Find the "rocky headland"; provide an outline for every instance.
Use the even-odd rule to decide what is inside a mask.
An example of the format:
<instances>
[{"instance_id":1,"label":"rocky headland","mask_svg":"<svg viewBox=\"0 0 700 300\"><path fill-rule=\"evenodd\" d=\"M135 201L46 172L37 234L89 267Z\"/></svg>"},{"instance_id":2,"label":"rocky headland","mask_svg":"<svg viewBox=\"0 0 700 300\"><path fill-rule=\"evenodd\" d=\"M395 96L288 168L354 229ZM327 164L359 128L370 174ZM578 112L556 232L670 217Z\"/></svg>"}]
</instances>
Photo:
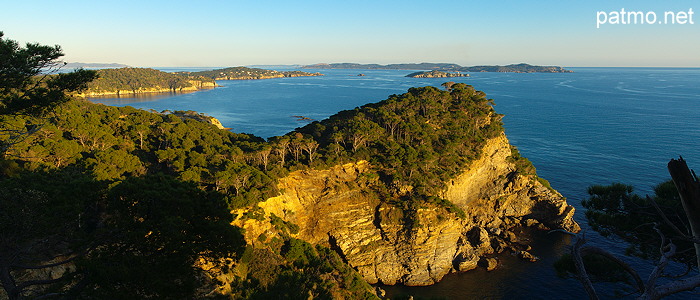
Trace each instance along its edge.
<instances>
[{"instance_id":1,"label":"rocky headland","mask_svg":"<svg viewBox=\"0 0 700 300\"><path fill-rule=\"evenodd\" d=\"M274 236L275 228L269 220L277 218L298 225L300 230L292 236L316 244L322 244L335 250L370 283L395 284L399 283L412 286L430 285L439 281L448 273L475 269L480 263L493 266L494 261L489 259L493 254L508 251L528 260L537 259L528 252L529 247L516 236L514 229L520 226L532 226L542 229L562 229L576 233L580 229L573 219L574 211L562 195L538 181L536 175L522 175L516 172L516 166L510 160L512 148L504 134L486 141L479 159L474 161L453 180L447 183L440 196L453 203L466 214L462 218L439 205L429 204L415 209L412 222L407 222L406 210L382 201L366 187L364 178L372 172L373 165L366 161L337 165L328 169L296 171L279 180L277 187L282 193L257 204L266 218L251 219L239 218L232 223L243 228L248 242L254 244L260 235Z\"/></svg>"},{"instance_id":2,"label":"rocky headland","mask_svg":"<svg viewBox=\"0 0 700 300\"><path fill-rule=\"evenodd\" d=\"M229 128L225 128L221 122L216 118L202 113L198 113L194 111L175 111L171 113L183 119L190 119L214 125L219 129L231 129Z\"/></svg>"},{"instance_id":3,"label":"rocky headland","mask_svg":"<svg viewBox=\"0 0 700 300\"><path fill-rule=\"evenodd\" d=\"M216 82L211 79L199 76L191 76L180 74L175 74L148 68L119 68L117 69L104 69L98 70L98 79L88 84L88 89L77 95L83 97L130 97L138 95L157 93L181 93L213 88L217 86Z\"/></svg>"}]
</instances>

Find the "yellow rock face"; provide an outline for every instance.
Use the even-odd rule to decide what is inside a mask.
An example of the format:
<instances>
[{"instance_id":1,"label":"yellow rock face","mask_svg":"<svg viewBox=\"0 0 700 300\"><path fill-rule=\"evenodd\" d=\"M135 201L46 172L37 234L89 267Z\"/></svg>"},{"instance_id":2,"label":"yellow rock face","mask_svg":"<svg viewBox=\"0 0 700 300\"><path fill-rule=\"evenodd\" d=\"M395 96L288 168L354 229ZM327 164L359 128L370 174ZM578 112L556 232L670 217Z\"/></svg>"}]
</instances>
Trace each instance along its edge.
<instances>
[{"instance_id":1,"label":"yellow rock face","mask_svg":"<svg viewBox=\"0 0 700 300\"><path fill-rule=\"evenodd\" d=\"M506 159L512 154L507 138L503 135L487 142L480 157L455 178L439 196L454 203L465 212L466 218L460 218L438 205L426 204L416 209L415 215L408 218L403 210L380 200L379 196L366 187L372 183L372 167L367 161L338 165L326 170L312 170L296 171L278 181L281 194L258 204L265 217L261 220L237 218L233 223L244 228L247 241L254 245L260 235L273 236L277 231L270 222L271 214L300 226L294 237L328 246L335 250L370 283L421 285L433 284L450 272L474 269L482 256L503 250L513 239L510 228L528 219L529 223L576 232L579 228L572 218L574 210L559 193L545 187L537 181L535 176L525 176L515 173L515 165Z\"/></svg>"}]
</instances>

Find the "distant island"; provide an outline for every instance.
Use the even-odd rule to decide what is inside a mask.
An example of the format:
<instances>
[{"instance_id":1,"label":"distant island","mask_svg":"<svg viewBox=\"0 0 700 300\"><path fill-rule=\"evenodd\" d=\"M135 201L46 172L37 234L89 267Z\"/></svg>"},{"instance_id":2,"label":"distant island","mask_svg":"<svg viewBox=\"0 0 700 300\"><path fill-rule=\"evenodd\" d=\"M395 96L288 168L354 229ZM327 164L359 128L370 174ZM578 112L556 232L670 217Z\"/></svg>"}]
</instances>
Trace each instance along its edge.
<instances>
[{"instance_id":1,"label":"distant island","mask_svg":"<svg viewBox=\"0 0 700 300\"><path fill-rule=\"evenodd\" d=\"M393 64L384 65L376 64L341 63L334 63L330 64L322 63L317 64L302 66L301 69L367 69L396 70L455 70L461 68L461 66L453 63L415 63Z\"/></svg>"},{"instance_id":2,"label":"distant island","mask_svg":"<svg viewBox=\"0 0 700 300\"><path fill-rule=\"evenodd\" d=\"M519 64L514 64L503 66L482 66L464 67L459 69L458 71L469 72L502 72L525 73L573 73L573 71L564 69L564 68L557 66L536 66L523 63Z\"/></svg>"},{"instance_id":3,"label":"distant island","mask_svg":"<svg viewBox=\"0 0 700 300\"><path fill-rule=\"evenodd\" d=\"M118 68L130 67L127 65L115 63L88 63L72 62L70 63L66 63L63 67L63 68L68 69L76 69L78 68L93 69Z\"/></svg>"},{"instance_id":4,"label":"distant island","mask_svg":"<svg viewBox=\"0 0 700 300\"><path fill-rule=\"evenodd\" d=\"M409 74L404 77L417 78L439 78L460 77L467 77L471 76L469 74L459 73L460 72L454 73L440 71L435 70L431 71L421 71Z\"/></svg>"},{"instance_id":5,"label":"distant island","mask_svg":"<svg viewBox=\"0 0 700 300\"><path fill-rule=\"evenodd\" d=\"M322 76L324 75L320 73L311 73L300 71L280 71L243 67L232 67L208 71L190 72L179 72L175 74L182 74L190 76L199 76L215 80L241 80L262 79L266 79L288 77Z\"/></svg>"},{"instance_id":6,"label":"distant island","mask_svg":"<svg viewBox=\"0 0 700 300\"><path fill-rule=\"evenodd\" d=\"M524 63L501 66L497 65L491 66L479 66L465 67L452 63L415 63L393 64L384 65L374 64L342 63L334 63L330 64L320 63L301 67L304 69L371 69L394 70L427 70L442 71L465 72L502 72L525 73L572 73L573 71L557 66L537 66Z\"/></svg>"}]
</instances>

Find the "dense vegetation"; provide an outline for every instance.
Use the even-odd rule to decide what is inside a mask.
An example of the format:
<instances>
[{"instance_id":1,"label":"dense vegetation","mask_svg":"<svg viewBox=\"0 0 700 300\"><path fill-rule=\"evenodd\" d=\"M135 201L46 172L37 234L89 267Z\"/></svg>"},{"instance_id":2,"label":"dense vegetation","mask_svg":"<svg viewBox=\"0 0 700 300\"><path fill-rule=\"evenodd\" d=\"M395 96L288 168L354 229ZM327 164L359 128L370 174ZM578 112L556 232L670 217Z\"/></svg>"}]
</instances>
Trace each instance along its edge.
<instances>
[{"instance_id":1,"label":"dense vegetation","mask_svg":"<svg viewBox=\"0 0 700 300\"><path fill-rule=\"evenodd\" d=\"M696 263L692 242L682 237L664 220L662 216L654 206L654 202L673 225L679 228L688 229L690 226L682 205L678 192L673 182L669 180L658 185L654 188L654 197L643 197L633 193L633 186L617 183L605 186L597 185L589 187L588 192L590 198L581 202L586 209L586 217L592 228L605 236L613 236L621 238L629 243L628 254L648 259L658 259L660 254L659 250L663 241L659 237L658 230L668 238L672 239L679 248L678 252L683 254L673 258L690 266L697 264Z\"/></svg>"},{"instance_id":2,"label":"dense vegetation","mask_svg":"<svg viewBox=\"0 0 700 300\"><path fill-rule=\"evenodd\" d=\"M320 76L323 74L317 73L311 73L299 71L280 71L243 67L232 67L208 71L190 72L181 72L178 74L185 74L190 76L203 77L215 80L238 80L261 79L289 77L314 76Z\"/></svg>"},{"instance_id":3,"label":"dense vegetation","mask_svg":"<svg viewBox=\"0 0 700 300\"><path fill-rule=\"evenodd\" d=\"M177 92L187 88L193 89L200 88L204 85L214 86L213 80L203 77L170 73L148 68L120 68L118 69L103 69L97 71L99 78L89 83L87 93L139 93L153 91L164 91Z\"/></svg>"},{"instance_id":4,"label":"dense vegetation","mask_svg":"<svg viewBox=\"0 0 700 300\"><path fill-rule=\"evenodd\" d=\"M41 67L14 74L2 69L0 91L2 103L0 142L3 146L0 179L0 280L11 298L47 296L94 299L109 298L150 298L181 299L220 295L213 291L218 288L236 298L264 299L274 295L292 298L372 298L371 288L334 251L291 238L297 228L272 215L268 217L279 232L271 238L261 237L255 246L246 243L239 228L231 225L233 208L251 208L243 217L260 218L253 205L277 194L275 180L297 169L326 168L340 163L367 160L373 168L364 179L381 200L411 212L427 201L443 205L459 216L459 210L436 196L446 182L477 157L486 140L502 134L501 116L495 113L486 95L465 84L446 83L444 91L434 87L411 88L406 93L337 114L328 119L312 123L289 134L266 141L254 136L221 130L212 125L176 114L158 114L127 107L110 107L81 100L69 100L68 94L82 89L96 74L86 71L52 77L45 86L31 84ZM119 69L115 73L149 77L160 73L142 69ZM514 154L512 158L524 173L533 169L526 160ZM49 63L62 54L58 51L45 58ZM8 53L23 50L14 43ZM55 274L47 278L47 269Z\"/></svg>"},{"instance_id":5,"label":"dense vegetation","mask_svg":"<svg viewBox=\"0 0 700 300\"><path fill-rule=\"evenodd\" d=\"M6 219L19 210L39 214L28 218L60 224L52 228L71 228L68 236L52 235L73 251L85 251L78 261L79 270L55 290L82 285L82 295L102 295L110 293L177 298L216 284L191 265L203 256L212 261L237 261L238 279L229 285L233 292L247 291L239 295L252 298L281 291L318 294L366 293L367 287L352 270L343 265L327 249L302 245L283 234L281 239L270 239L268 250L250 249L253 254L241 253L243 242L237 228L223 225L232 219L227 210L248 206L276 194L274 180L298 168L323 168L342 162L369 160L375 167L374 189L386 200L409 210L424 200L451 206L434 194L470 160L476 158L485 140L502 133L500 116L494 113L485 95L464 84L454 84L449 92L432 87L412 88L407 94L395 95L383 101L340 113L322 122L314 122L299 130L267 142L257 137L220 130L209 124L175 116L151 113L128 107L109 107L76 100L63 105L47 118L41 130L13 146L3 162L2 188L30 200L24 201L31 209L22 206L9 211ZM30 116L2 116L2 123L20 127L36 121ZM306 258L300 264L288 257L290 243L306 249ZM54 218L49 211L35 209L47 205L48 201L59 201L51 206L66 208ZM99 288L101 280L121 282L112 289ZM167 288L172 281L192 282L180 289ZM291 281L309 289L287 290ZM27 227L8 221L8 230L22 232L13 226ZM36 232L30 232L21 243L29 243ZM152 259L160 251L171 253L157 260ZM166 272L176 277L158 277L158 272ZM1 200L12 203L18 197L12 196ZM66 197L47 197L62 192ZM143 277L129 277L130 273L139 273ZM50 227L42 222L34 228ZM40 259L38 254L31 254L32 259ZM242 267L252 263L259 267ZM261 270L260 264L270 267Z\"/></svg>"},{"instance_id":6,"label":"dense vegetation","mask_svg":"<svg viewBox=\"0 0 700 300\"><path fill-rule=\"evenodd\" d=\"M656 186L653 197L642 197L633 193L633 186L617 183L606 185L595 185L588 188L589 198L581 203L586 209L586 218L593 229L605 236L623 241L628 247L625 254L657 261L653 270L646 275L609 251L593 246L585 246L586 236L578 236L572 248L572 252L554 264L561 276L576 274L591 298L598 298L592 281L617 281L627 283L624 287L626 295L636 294L640 295L638 299L659 299L669 295L693 290L700 285L700 276L697 272L699 263L691 222L695 222L697 201L698 179L681 158L679 161L673 160L669 164L669 171L672 165L684 167L688 177L677 176ZM671 260L685 264L685 270L669 264ZM694 191L682 200L680 194L690 190ZM692 292L680 294L692 297ZM686 178L690 180L687 184L682 181Z\"/></svg>"},{"instance_id":7,"label":"dense vegetation","mask_svg":"<svg viewBox=\"0 0 700 300\"><path fill-rule=\"evenodd\" d=\"M225 192L232 208L245 206L273 195L272 181L288 171L309 166L321 168L344 162L368 160L376 166L382 189L399 196L399 190L412 190L415 195L432 196L443 187L443 183L454 175L472 159L476 158L484 141L502 133L500 115L494 113L484 93L464 84L453 84L449 92L432 87L412 88L407 94L395 95L383 101L340 113L324 121L312 123L285 136L272 138L269 144L257 137L223 131L204 123L171 115L155 114L127 107L118 108L92 104L82 101L74 101L58 109L39 132L13 147L11 156L27 158L12 162L23 169L32 170L54 169L73 164L83 164L99 180L112 180L153 173L165 173L196 184L203 188ZM31 118L6 117L3 122L17 126L30 122Z\"/></svg>"},{"instance_id":8,"label":"dense vegetation","mask_svg":"<svg viewBox=\"0 0 700 300\"><path fill-rule=\"evenodd\" d=\"M494 112L485 94L462 82L449 86L450 91L443 91L433 87L411 88L404 94L391 96L386 100L339 113L322 122L314 122L296 131L310 137L320 145L319 155L323 157L319 161L325 164L365 159L375 165L381 182L380 187L393 196L409 194L415 197L432 197L443 187L445 181L455 176L471 160L477 158L485 141L502 133L501 116ZM311 162L312 155L306 159Z\"/></svg>"}]
</instances>

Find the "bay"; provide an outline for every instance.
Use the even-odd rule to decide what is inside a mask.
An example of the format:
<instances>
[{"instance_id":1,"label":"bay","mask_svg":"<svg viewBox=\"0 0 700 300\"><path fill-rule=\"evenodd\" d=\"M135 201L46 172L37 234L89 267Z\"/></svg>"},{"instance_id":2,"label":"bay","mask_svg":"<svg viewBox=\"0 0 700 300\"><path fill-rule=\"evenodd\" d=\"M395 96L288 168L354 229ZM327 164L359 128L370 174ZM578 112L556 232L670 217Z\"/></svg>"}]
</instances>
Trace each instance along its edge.
<instances>
[{"instance_id":1,"label":"bay","mask_svg":"<svg viewBox=\"0 0 700 300\"><path fill-rule=\"evenodd\" d=\"M683 155L691 168L700 169L700 69L690 68L571 68L575 73L535 73L527 74L505 73L472 73L470 78L452 78L448 80L471 84L495 100L497 112L505 115L504 122L508 138L535 166L539 175L548 180L577 210L576 218L595 245L623 254L625 243L600 237L587 226L580 203L586 196L586 188L591 185L618 182L634 185L638 193L651 195L654 185L670 178L666 169L668 160ZM220 88L179 95L158 95L142 98L90 99L103 104L158 110L195 110L215 117L234 131L254 134L265 138L284 134L307 123L292 116L302 116L318 120L325 118L339 111L386 99L389 95L402 93L414 86L439 86L448 79L441 78L405 78L412 71L394 70L308 70L322 72L327 76L237 81L218 81ZM566 252L569 238L559 234L534 234L534 254L542 259L536 263L526 263L504 256L501 267L493 272L478 271L449 275L442 282L430 287L384 287L391 296L408 294L425 297L505 299L516 298L538 299L585 298L585 293L576 280L557 277L552 266L557 257ZM622 284L603 284L598 287L605 296L615 297ZM652 262L632 258L633 265L645 274L653 267Z\"/></svg>"}]
</instances>

